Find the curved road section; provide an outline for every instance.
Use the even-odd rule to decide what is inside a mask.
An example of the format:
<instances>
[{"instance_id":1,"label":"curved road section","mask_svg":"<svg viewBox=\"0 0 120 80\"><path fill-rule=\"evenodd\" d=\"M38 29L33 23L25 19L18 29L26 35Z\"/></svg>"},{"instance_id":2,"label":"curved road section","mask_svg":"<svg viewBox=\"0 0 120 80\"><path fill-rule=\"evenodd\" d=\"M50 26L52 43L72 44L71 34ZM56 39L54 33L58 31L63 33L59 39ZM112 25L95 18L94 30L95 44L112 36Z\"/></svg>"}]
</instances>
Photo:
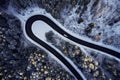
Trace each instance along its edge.
<instances>
[{"instance_id":1,"label":"curved road section","mask_svg":"<svg viewBox=\"0 0 120 80\"><path fill-rule=\"evenodd\" d=\"M71 71L75 76L78 80L83 80L83 79L79 73L78 73L76 69L74 69L74 67L63 57L55 50L52 48L47 44L35 36L32 31L32 26L33 22L35 22L37 20L41 20L48 24L49 25L55 30L61 34L61 35L65 35L64 34L68 37L67 38L77 43L91 48L104 52L114 56L118 58L120 58L120 54L119 53L115 51L101 46L87 42L77 38L71 35L62 29L50 19L47 17L43 15L35 15L31 17L27 20L25 27L25 30L28 36L33 40L39 44L44 47L48 50L60 60L67 66L70 71L71 69Z\"/></svg>"},{"instance_id":2,"label":"curved road section","mask_svg":"<svg viewBox=\"0 0 120 80\"><path fill-rule=\"evenodd\" d=\"M35 15L31 17L27 20L26 27L26 33L27 31L27 27L29 24L29 27L31 26L33 22L37 20L41 20L48 24L49 25L55 30L61 34L61 35L65 35L64 34L68 37L65 37L79 44L92 48L106 53L116 57L119 58L120 58L120 53L115 51L101 46L88 42L84 41L73 36L68 33L62 29L50 19L47 17L43 15ZM31 28L29 28L28 32L30 32L26 34L29 34L27 35L31 34L31 32L30 34ZM35 37L31 38L34 39L34 38Z\"/></svg>"},{"instance_id":3,"label":"curved road section","mask_svg":"<svg viewBox=\"0 0 120 80\"><path fill-rule=\"evenodd\" d=\"M34 21L39 20L43 20L44 22L43 18L45 18L39 15L38 16L34 16L28 19L25 26L25 30L28 36L33 40L48 50L60 60L63 64L67 66L67 67L74 75L78 80L83 80L83 78L81 76L73 66L62 56L55 50L52 48L47 44L35 36L32 31L32 25ZM42 18L41 19L41 17L42 17Z\"/></svg>"}]
</instances>

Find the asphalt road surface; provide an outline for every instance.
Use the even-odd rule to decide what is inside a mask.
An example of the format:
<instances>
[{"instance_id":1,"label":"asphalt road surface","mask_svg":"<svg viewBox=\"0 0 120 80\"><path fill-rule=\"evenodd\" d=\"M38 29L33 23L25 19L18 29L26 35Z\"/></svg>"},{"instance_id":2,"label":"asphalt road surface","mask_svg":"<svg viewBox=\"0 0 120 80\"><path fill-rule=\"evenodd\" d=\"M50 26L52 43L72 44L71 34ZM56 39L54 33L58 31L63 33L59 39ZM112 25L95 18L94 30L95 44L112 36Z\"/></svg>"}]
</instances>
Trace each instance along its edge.
<instances>
[{"instance_id":1,"label":"asphalt road surface","mask_svg":"<svg viewBox=\"0 0 120 80\"><path fill-rule=\"evenodd\" d=\"M25 28L26 32L29 37L40 45L47 49L48 50L60 60L63 64L67 66L67 67L74 75L78 80L83 80L83 79L76 69L62 56L55 50L47 44L35 36L32 31L32 25L34 21L39 20L40 20L40 16L36 16L36 18L34 17L29 18L26 23ZM34 19L33 20L33 18L34 18Z\"/></svg>"},{"instance_id":2,"label":"asphalt road surface","mask_svg":"<svg viewBox=\"0 0 120 80\"><path fill-rule=\"evenodd\" d=\"M48 50L54 55L64 64L68 67L68 68L75 76L78 80L83 80L83 79L80 74L75 70L77 69L73 69L75 68L63 57L55 50L47 44L35 36L32 31L32 25L36 20L40 20L43 21L49 25L56 31L62 35L64 36L68 36L65 38L67 38L81 45L85 45L84 46L92 48L106 53L107 54L109 54L118 58L120 58L120 53L113 50L109 49L105 47L100 46L86 41L79 39L71 35L62 29L50 19L47 17L43 15L35 15L31 17L27 20L25 27L26 32L29 37L40 45L47 49Z\"/></svg>"},{"instance_id":3,"label":"asphalt road surface","mask_svg":"<svg viewBox=\"0 0 120 80\"><path fill-rule=\"evenodd\" d=\"M31 26L33 22L37 20L41 20L48 24L49 25L55 30L59 33L64 36L68 36L65 38L67 38L81 45L87 46L87 47L95 49L106 53L107 54L109 54L118 58L120 58L120 53L118 52L105 47L100 46L86 41L79 39L71 35L62 29L50 19L47 17L43 15L33 15L35 16L30 17L27 22L29 22L29 23Z\"/></svg>"}]
</instances>

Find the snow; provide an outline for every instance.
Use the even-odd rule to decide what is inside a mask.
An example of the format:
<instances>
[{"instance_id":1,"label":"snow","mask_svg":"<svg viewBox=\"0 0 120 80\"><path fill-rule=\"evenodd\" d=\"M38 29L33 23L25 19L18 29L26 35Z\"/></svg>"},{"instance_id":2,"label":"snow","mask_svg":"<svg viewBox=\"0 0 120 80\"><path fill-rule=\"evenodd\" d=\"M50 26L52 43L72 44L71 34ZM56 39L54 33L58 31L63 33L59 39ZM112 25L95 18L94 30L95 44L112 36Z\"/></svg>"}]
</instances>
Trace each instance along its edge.
<instances>
[{"instance_id":1,"label":"snow","mask_svg":"<svg viewBox=\"0 0 120 80\"><path fill-rule=\"evenodd\" d=\"M50 43L46 43L49 45L53 48L65 58L76 70L81 76L82 76L83 80L87 80L79 68L66 56L62 53L61 52L60 50L59 50L51 44Z\"/></svg>"},{"instance_id":2,"label":"snow","mask_svg":"<svg viewBox=\"0 0 120 80\"><path fill-rule=\"evenodd\" d=\"M52 31L66 41L70 42L70 43L74 44L80 47L82 50L86 55L89 55L89 53L88 53L84 50L84 48L90 49L90 50L96 51L96 52L100 52L102 54L107 56L112 57L118 60L120 59L116 58L108 54L106 54L100 51L97 51L98 50L91 49L87 47L78 44L64 37L63 37L63 35L61 35L49 26L48 24L45 23L46 22L38 21L33 23L34 28L32 29L34 34L34 33L39 39L43 40L46 43L49 45L61 54L67 60L71 63L72 66L74 66L74 68L82 75L83 75L80 70L74 65L75 64L55 47L51 43L49 43L46 41L45 34L46 32ZM45 29L45 30L40 27L42 26L43 28L48 28L48 29ZM34 24L36 23L36 26L34 26ZM44 34L41 34L41 32L44 33ZM38 27L38 25L41 25ZM43 32L43 31L45 31ZM42 23L42 24L41 24ZM44 27L43 26L44 26Z\"/></svg>"},{"instance_id":3,"label":"snow","mask_svg":"<svg viewBox=\"0 0 120 80\"><path fill-rule=\"evenodd\" d=\"M77 67L78 66L74 66L76 65L68 58L67 59L67 55L66 57L63 53L60 52L62 51L60 51L50 43L47 42L45 37L45 33L51 31L52 31L56 34L57 34L66 40L69 40L63 37L63 36L59 34L49 26L49 25L42 21L38 20L39 21L35 21L32 26L32 30L33 32L36 36L37 37L41 40L48 44L49 45L62 55L69 63L71 63L72 66L77 70L80 75L83 75L81 76L85 79L83 80L86 80L82 73ZM53 55L52 54L52 56L53 56Z\"/></svg>"},{"instance_id":4,"label":"snow","mask_svg":"<svg viewBox=\"0 0 120 80\"><path fill-rule=\"evenodd\" d=\"M77 24L76 21L76 19L80 16L76 14L75 11L76 10L78 6L76 6L73 8L74 9L69 12L71 13L66 13L69 11L66 9L61 13L62 19L63 17L65 21L64 24L65 22L64 26L54 19L50 14L45 11L45 9L40 8L36 6L37 7L31 7L26 9L26 10L20 12L22 13L18 14L18 13L14 11L14 9L10 6L8 10L10 10L9 12L13 13L14 14L21 20L23 25L24 25L27 19L33 15L35 15L39 14L44 15L48 17L52 20L57 24L58 24L60 28L61 28L70 34L82 40L88 41L88 42L96 44L110 49L114 50L118 52L120 52L120 49L119 49L115 47L110 45L106 45L100 41L98 42L94 41L91 39L83 35L81 35L77 32L81 32L81 34L83 33L84 29L91 20L91 22L93 21L102 27L100 30L96 30L96 28L93 32L92 30L93 34L99 33L98 32L100 31L104 34L108 35L102 38L104 39L105 38L111 37L109 36L113 35L112 31L114 31L115 33L120 35L120 24L118 23L111 28L112 29L108 28L111 26L105 25L106 23L104 21L111 18L111 15L115 14L113 15L117 15L114 13L113 13L115 10L118 3L116 2L119 0L108 0L104 1L104 4L108 5L104 8L108 9L105 11L104 12L102 15L104 16L100 18L92 19L92 16L94 15L90 15L90 12L91 6L93 3L93 1L91 1L90 5L89 3L89 7L88 9L82 17L86 19L84 19L85 21L85 22L81 24ZM101 31L103 30L104 28L105 32L105 33ZM111 7L111 5L112 6L112 10ZM117 4L115 5L112 4ZM74 32L73 30L74 28ZM110 10L112 11L109 11Z\"/></svg>"},{"instance_id":5,"label":"snow","mask_svg":"<svg viewBox=\"0 0 120 80\"><path fill-rule=\"evenodd\" d=\"M81 49L82 47L82 51L86 53L87 53L87 56L88 54L83 48L83 47L94 51L99 52L102 54L106 55L107 56L114 57L115 58L115 57L105 53L104 52L93 49L87 47L83 45L80 45L64 37L62 37L64 36L60 34L50 27L49 25L42 21L38 20L39 21L35 21L32 26L32 30L35 35L40 39L48 44L48 42L46 42L46 40L45 33L51 31L52 31L60 37L66 41L67 41L80 47ZM53 46L50 44L49 44L49 45ZM118 60L120 59L118 59L116 58ZM54 48L55 50L55 47Z\"/></svg>"},{"instance_id":6,"label":"snow","mask_svg":"<svg viewBox=\"0 0 120 80\"><path fill-rule=\"evenodd\" d=\"M53 17L43 9L37 7L33 8L33 7L28 9L25 11L21 12L21 14L16 13L12 7L9 8L11 9L10 13L12 13L17 17L20 19L22 27L23 27L23 32L26 38L31 42L47 52L49 56L56 60L60 65L61 63L61 66L71 74L73 75L71 71L70 73L70 71L60 60L47 50L43 47L37 43L27 36L27 35L25 31L25 23L29 17L33 16L34 15L38 15L39 14L44 15L48 17ZM32 30L35 35L36 33L36 36L40 38L40 39L44 41L45 39L45 36L44 36L46 32L50 31L48 30L53 30L53 29L49 27L49 29L48 26L50 25L48 25L42 21L38 20L39 21L35 21L32 26L36 26L35 27L32 27ZM64 57L65 57L66 60L71 63L72 66L80 73L84 80L86 80L86 79L83 75L81 71L76 67L78 66L75 66L73 62L65 56L56 48L49 43L48 44L45 40L45 42L52 47ZM41 28L41 25L47 27L48 28L44 28L43 30L43 26L41 30ZM40 25L40 26L38 26L36 25ZM42 34L42 35L39 34L43 33Z\"/></svg>"},{"instance_id":7,"label":"snow","mask_svg":"<svg viewBox=\"0 0 120 80\"><path fill-rule=\"evenodd\" d=\"M95 8L93 13L91 10L91 7L93 3L93 2L92 0L88 6L88 8L82 16L82 17L84 20L84 22L80 24L77 23L78 17L79 19L79 14L76 14L75 11L77 7L78 9L78 6L73 7L73 9L69 11L69 10L66 9L61 12L61 16L64 21L63 25L65 26L59 26L62 28L72 35L80 39L96 44L101 46L106 47L110 49L114 50L118 52L120 52L120 49L115 46L111 45L105 45L103 42L104 39L108 38L113 35L115 34L119 34L120 36L120 25L120 21L114 25L113 26L109 26L108 23L108 21L114 17L118 17L120 16L118 12L116 12L117 6L119 6L120 1L116 0L101 0L99 4L98 3L96 10ZM94 41L83 34L84 33L84 29L88 26L89 23L93 22L94 22L96 28L92 30L91 36L92 35L94 35L99 33L100 31L102 34L102 38L101 40L97 42L98 41ZM101 26L100 27L98 30L97 26Z\"/></svg>"},{"instance_id":8,"label":"snow","mask_svg":"<svg viewBox=\"0 0 120 80\"><path fill-rule=\"evenodd\" d=\"M77 19L75 18L79 16L77 15L72 12L71 11L72 17L71 15L69 19L69 17L65 17L64 15L64 17L67 22L65 22L66 24L64 26L57 21L48 13L43 9L42 9L38 7L31 7L33 8L29 8L24 11L21 12L21 14L16 13L13 9L14 8L9 8L12 9L11 12L12 13L16 15L21 21L23 29L24 34L27 39L36 45L43 49L49 53L50 53L49 55L56 60L65 67L65 65L63 65L61 61L60 61L53 55L47 50L41 46L37 43L33 41L33 40L28 37L25 31L25 23L28 18L34 15L38 15L39 14L44 15L51 19L53 21L61 28L70 34L76 37L89 42L102 46L115 50L120 52L120 50L110 46L105 45L102 43L100 43L93 41L90 39L84 36L77 35L78 33L76 34L67 29L66 30L67 23L68 25L71 21L71 27L83 26L87 25L85 24L90 22L86 20L85 22L87 23L84 23L80 25L79 25L73 21L73 20ZM48 25L42 21L38 20L40 21L35 21L32 26L35 26L31 28L33 29L32 30L35 35L42 40L55 49L57 51L64 57L65 57L65 59L69 61L73 66L82 76L85 80L87 79L83 76L83 75L79 69L78 71L78 69L70 59L69 59L56 48L51 44L47 42L46 42L45 33L49 31L50 30L51 30L56 34L58 34L61 38L74 44L80 46L80 47L82 50L83 51L84 51L84 47L91 50L98 51L87 47L83 45L80 45L66 38L59 34L55 31ZM111 57L111 55L106 54L100 51L99 52L103 54ZM91 17L91 15L89 18L90 21ZM82 30L85 28L81 27ZM76 7L75 9L72 11L75 11ZM102 24L101 20L100 23L101 24ZM78 26L73 26L76 25ZM99 19L98 20L99 22Z\"/></svg>"},{"instance_id":9,"label":"snow","mask_svg":"<svg viewBox=\"0 0 120 80\"><path fill-rule=\"evenodd\" d=\"M48 33L46 32L51 31L51 28L48 26L49 25L44 22L39 20L37 21L35 21L32 25L32 30L35 35L39 38L44 41L46 40L45 33Z\"/></svg>"},{"instance_id":10,"label":"snow","mask_svg":"<svg viewBox=\"0 0 120 80\"><path fill-rule=\"evenodd\" d=\"M116 31L116 34L120 34L120 23L118 23L114 25L113 30Z\"/></svg>"}]
</instances>

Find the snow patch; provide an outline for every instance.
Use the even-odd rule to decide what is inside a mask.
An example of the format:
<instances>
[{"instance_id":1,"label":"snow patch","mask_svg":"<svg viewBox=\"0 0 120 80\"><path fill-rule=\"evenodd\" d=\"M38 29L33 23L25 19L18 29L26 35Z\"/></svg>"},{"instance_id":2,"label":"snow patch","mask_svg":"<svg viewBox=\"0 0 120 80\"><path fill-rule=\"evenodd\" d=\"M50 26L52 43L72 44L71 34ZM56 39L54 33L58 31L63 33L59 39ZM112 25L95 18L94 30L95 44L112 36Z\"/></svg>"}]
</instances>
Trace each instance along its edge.
<instances>
[{"instance_id":1,"label":"snow patch","mask_svg":"<svg viewBox=\"0 0 120 80\"><path fill-rule=\"evenodd\" d=\"M50 30L51 32L51 27L50 29L49 25L42 21L38 20L39 21L35 21L32 25L32 30L35 35L40 35L38 36L37 37L44 41L46 40L45 33L49 32Z\"/></svg>"}]
</instances>

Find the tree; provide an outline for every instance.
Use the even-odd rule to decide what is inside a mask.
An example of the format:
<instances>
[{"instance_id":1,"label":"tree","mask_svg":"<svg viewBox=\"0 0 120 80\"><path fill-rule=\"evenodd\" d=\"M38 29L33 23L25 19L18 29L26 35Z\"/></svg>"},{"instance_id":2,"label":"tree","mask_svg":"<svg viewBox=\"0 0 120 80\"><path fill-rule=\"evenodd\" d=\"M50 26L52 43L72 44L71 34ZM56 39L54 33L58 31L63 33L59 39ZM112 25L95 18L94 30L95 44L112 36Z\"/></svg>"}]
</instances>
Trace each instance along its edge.
<instances>
[{"instance_id":1,"label":"tree","mask_svg":"<svg viewBox=\"0 0 120 80\"><path fill-rule=\"evenodd\" d=\"M46 37L48 41L52 42L53 41L53 37L54 33L52 31L48 31L50 32L45 33L45 37Z\"/></svg>"}]
</instances>

